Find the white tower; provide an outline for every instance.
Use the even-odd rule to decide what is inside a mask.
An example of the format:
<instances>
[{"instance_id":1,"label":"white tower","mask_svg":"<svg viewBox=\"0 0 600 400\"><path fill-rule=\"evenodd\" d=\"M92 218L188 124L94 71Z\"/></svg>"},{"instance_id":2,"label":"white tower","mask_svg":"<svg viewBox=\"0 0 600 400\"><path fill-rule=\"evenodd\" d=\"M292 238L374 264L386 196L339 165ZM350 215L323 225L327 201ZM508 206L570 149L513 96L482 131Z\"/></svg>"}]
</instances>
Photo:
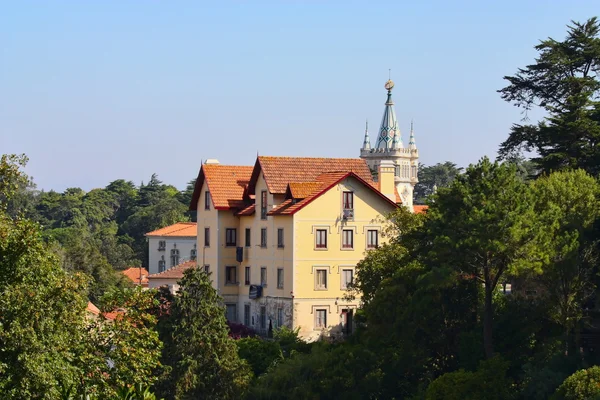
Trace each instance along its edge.
<instances>
[{"instance_id":1,"label":"white tower","mask_svg":"<svg viewBox=\"0 0 600 400\"><path fill-rule=\"evenodd\" d=\"M384 86L388 93L383 116L377 139L376 146L371 148L368 134L365 134L365 138L361 150L360 157L366 160L372 171L378 171L379 165L382 160L388 160L393 162L395 167L395 182L397 191L404 205L412 211L413 209L413 193L415 184L418 182L417 176L418 168L418 150L415 143L413 125L411 121L411 127L409 144L408 148L404 148L401 135L398 124L391 94L394 84L392 80L388 80Z\"/></svg>"}]
</instances>

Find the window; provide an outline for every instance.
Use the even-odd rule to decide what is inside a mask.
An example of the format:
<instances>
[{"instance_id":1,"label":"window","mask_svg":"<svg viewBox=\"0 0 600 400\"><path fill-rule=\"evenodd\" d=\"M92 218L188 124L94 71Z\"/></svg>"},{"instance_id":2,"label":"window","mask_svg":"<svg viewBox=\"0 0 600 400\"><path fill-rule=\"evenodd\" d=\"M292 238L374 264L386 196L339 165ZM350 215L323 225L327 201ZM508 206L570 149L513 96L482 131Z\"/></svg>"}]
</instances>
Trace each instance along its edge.
<instances>
[{"instance_id":1,"label":"window","mask_svg":"<svg viewBox=\"0 0 600 400\"><path fill-rule=\"evenodd\" d=\"M250 306L249 304L245 304L244 307L244 325L249 326L250 326Z\"/></svg>"},{"instance_id":2,"label":"window","mask_svg":"<svg viewBox=\"0 0 600 400\"><path fill-rule=\"evenodd\" d=\"M210 229L209 227L205 227L204 230L204 246L206 247L210 247Z\"/></svg>"},{"instance_id":3,"label":"window","mask_svg":"<svg viewBox=\"0 0 600 400\"><path fill-rule=\"evenodd\" d=\"M204 264L204 272L207 274L211 273L210 272L210 267L207 263L205 266Z\"/></svg>"},{"instance_id":4,"label":"window","mask_svg":"<svg viewBox=\"0 0 600 400\"><path fill-rule=\"evenodd\" d=\"M205 210L210 210L210 204L211 202L210 193L211 192L207 191L205 193Z\"/></svg>"},{"instance_id":5,"label":"window","mask_svg":"<svg viewBox=\"0 0 600 400\"><path fill-rule=\"evenodd\" d=\"M263 330L267 329L266 328L266 308L265 306L261 306L260 309L260 328Z\"/></svg>"},{"instance_id":6,"label":"window","mask_svg":"<svg viewBox=\"0 0 600 400\"><path fill-rule=\"evenodd\" d=\"M159 272L161 272L165 271L166 267L166 263L164 259L164 256L162 256L161 260L159 260L158 264L158 268Z\"/></svg>"},{"instance_id":7,"label":"window","mask_svg":"<svg viewBox=\"0 0 600 400\"><path fill-rule=\"evenodd\" d=\"M251 247L251 230L250 228L246 228L245 231L245 247Z\"/></svg>"},{"instance_id":8,"label":"window","mask_svg":"<svg viewBox=\"0 0 600 400\"><path fill-rule=\"evenodd\" d=\"M278 268L277 271L277 288L279 289L283 289L284 285L284 271L282 268Z\"/></svg>"},{"instance_id":9,"label":"window","mask_svg":"<svg viewBox=\"0 0 600 400\"><path fill-rule=\"evenodd\" d=\"M267 284L267 268L265 267L261 267L260 276L261 284L262 286L266 286Z\"/></svg>"},{"instance_id":10,"label":"window","mask_svg":"<svg viewBox=\"0 0 600 400\"><path fill-rule=\"evenodd\" d=\"M236 228L227 228L226 231L226 246L236 246L237 242Z\"/></svg>"},{"instance_id":11,"label":"window","mask_svg":"<svg viewBox=\"0 0 600 400\"><path fill-rule=\"evenodd\" d=\"M228 321L232 322L236 322L237 306L236 304L226 304L226 317Z\"/></svg>"},{"instance_id":12,"label":"window","mask_svg":"<svg viewBox=\"0 0 600 400\"><path fill-rule=\"evenodd\" d=\"M246 266L245 269L245 277L244 279L245 285L250 285L250 275L251 269L250 271L250 266Z\"/></svg>"},{"instance_id":13,"label":"window","mask_svg":"<svg viewBox=\"0 0 600 400\"><path fill-rule=\"evenodd\" d=\"M265 220L266 218L267 220L267 191L263 190L262 192L261 190L261 219Z\"/></svg>"},{"instance_id":14,"label":"window","mask_svg":"<svg viewBox=\"0 0 600 400\"><path fill-rule=\"evenodd\" d=\"M349 288L347 287L352 284L354 271L353 269L343 269L342 272L341 276L342 280L341 288L345 290Z\"/></svg>"},{"instance_id":15,"label":"window","mask_svg":"<svg viewBox=\"0 0 600 400\"><path fill-rule=\"evenodd\" d=\"M346 209L353 209L353 192L352 192L347 191L343 192L343 208Z\"/></svg>"},{"instance_id":16,"label":"window","mask_svg":"<svg viewBox=\"0 0 600 400\"><path fill-rule=\"evenodd\" d=\"M284 229L282 228L278 228L277 235L277 247L279 248L283 248L284 246Z\"/></svg>"},{"instance_id":17,"label":"window","mask_svg":"<svg viewBox=\"0 0 600 400\"><path fill-rule=\"evenodd\" d=\"M315 272L315 290L327 290L327 272L329 272L325 269L317 269Z\"/></svg>"},{"instance_id":18,"label":"window","mask_svg":"<svg viewBox=\"0 0 600 400\"><path fill-rule=\"evenodd\" d=\"M315 312L315 328L318 329L322 329L327 327L327 310L325 309L316 309Z\"/></svg>"},{"instance_id":19,"label":"window","mask_svg":"<svg viewBox=\"0 0 600 400\"><path fill-rule=\"evenodd\" d=\"M237 284L237 267L235 266L228 266L227 265L226 270L225 284L231 284L229 285Z\"/></svg>"},{"instance_id":20,"label":"window","mask_svg":"<svg viewBox=\"0 0 600 400\"><path fill-rule=\"evenodd\" d=\"M267 228L261 228L261 247L266 248L267 246Z\"/></svg>"},{"instance_id":21,"label":"window","mask_svg":"<svg viewBox=\"0 0 600 400\"><path fill-rule=\"evenodd\" d=\"M194 248L190 250L190 260L196 260L197 258L197 253L196 244L194 244Z\"/></svg>"},{"instance_id":22,"label":"window","mask_svg":"<svg viewBox=\"0 0 600 400\"><path fill-rule=\"evenodd\" d=\"M166 248L166 241L164 240L160 240L158 243L158 250L160 251L164 251Z\"/></svg>"},{"instance_id":23,"label":"window","mask_svg":"<svg viewBox=\"0 0 600 400\"><path fill-rule=\"evenodd\" d=\"M367 249L374 249L378 247L378 230L368 230L367 233Z\"/></svg>"},{"instance_id":24,"label":"window","mask_svg":"<svg viewBox=\"0 0 600 400\"><path fill-rule=\"evenodd\" d=\"M412 178L416 178L417 176L417 166L413 165L412 167L411 165L411 176Z\"/></svg>"},{"instance_id":25,"label":"window","mask_svg":"<svg viewBox=\"0 0 600 400\"><path fill-rule=\"evenodd\" d=\"M283 308L278 308L277 311L277 327L279 327L283 326Z\"/></svg>"},{"instance_id":26,"label":"window","mask_svg":"<svg viewBox=\"0 0 600 400\"><path fill-rule=\"evenodd\" d=\"M316 232L316 243L315 247L318 249L326 249L327 247L327 230L325 229L317 229Z\"/></svg>"},{"instance_id":27,"label":"window","mask_svg":"<svg viewBox=\"0 0 600 400\"><path fill-rule=\"evenodd\" d=\"M353 230L343 230L342 233L342 248L345 249L352 249L353 247Z\"/></svg>"},{"instance_id":28,"label":"window","mask_svg":"<svg viewBox=\"0 0 600 400\"><path fill-rule=\"evenodd\" d=\"M179 264L179 250L177 249L172 249L171 252L171 266L175 266Z\"/></svg>"}]
</instances>

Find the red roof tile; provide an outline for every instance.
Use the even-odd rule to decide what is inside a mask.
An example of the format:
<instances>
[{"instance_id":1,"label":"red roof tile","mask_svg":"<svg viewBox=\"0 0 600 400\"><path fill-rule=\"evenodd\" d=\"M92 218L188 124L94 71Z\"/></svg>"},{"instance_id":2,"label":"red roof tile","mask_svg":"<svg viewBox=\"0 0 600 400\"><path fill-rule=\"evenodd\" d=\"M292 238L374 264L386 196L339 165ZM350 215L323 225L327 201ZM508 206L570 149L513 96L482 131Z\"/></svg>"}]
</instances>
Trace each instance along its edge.
<instances>
[{"instance_id":1,"label":"red roof tile","mask_svg":"<svg viewBox=\"0 0 600 400\"><path fill-rule=\"evenodd\" d=\"M88 312L95 315L99 315L100 313L100 311L92 302L88 301L87 308L87 312Z\"/></svg>"},{"instance_id":2,"label":"red roof tile","mask_svg":"<svg viewBox=\"0 0 600 400\"><path fill-rule=\"evenodd\" d=\"M369 189L378 195L387 202L395 207L398 205L388 198L379 191L372 182L363 180L360 176L353 172L339 173L332 173L322 174L318 176L320 187L307 197L297 202L292 199L286 200L278 206L268 212L268 215L292 215L332 188L336 184L349 177L353 177Z\"/></svg>"},{"instance_id":3,"label":"red roof tile","mask_svg":"<svg viewBox=\"0 0 600 400\"><path fill-rule=\"evenodd\" d=\"M147 287L148 285L148 272L145 268L139 267L131 267L126 270L122 271L122 274L129 278L133 283L137 285L141 285Z\"/></svg>"},{"instance_id":4,"label":"red roof tile","mask_svg":"<svg viewBox=\"0 0 600 400\"><path fill-rule=\"evenodd\" d=\"M425 213L429 207L428 205L413 205L413 209L414 213L420 214L421 213Z\"/></svg>"},{"instance_id":5,"label":"red roof tile","mask_svg":"<svg viewBox=\"0 0 600 400\"><path fill-rule=\"evenodd\" d=\"M233 208L239 208L244 207L243 201L245 189L250 179L253 168L252 166L236 166L216 164L204 164L201 168L196 184L190 207L191 210L196 210L199 197L202 186L206 181L213 205L217 209L225 210Z\"/></svg>"},{"instance_id":6,"label":"red roof tile","mask_svg":"<svg viewBox=\"0 0 600 400\"><path fill-rule=\"evenodd\" d=\"M249 185L249 193L253 195L259 174L262 171L269 190L272 194L285 194L289 182L301 183L306 182L316 182L318 176L324 173L331 172L340 172L345 173L351 171L362 178L366 182L372 183L372 176L366 161L358 158L320 158L298 157L281 157L259 156L253 170Z\"/></svg>"},{"instance_id":7,"label":"red roof tile","mask_svg":"<svg viewBox=\"0 0 600 400\"><path fill-rule=\"evenodd\" d=\"M183 277L183 273L188 269L197 266L197 261L193 260L191 261L187 261L159 273L149 275L148 278L151 279L180 279Z\"/></svg>"},{"instance_id":8,"label":"red roof tile","mask_svg":"<svg viewBox=\"0 0 600 400\"><path fill-rule=\"evenodd\" d=\"M175 224L146 233L146 236L157 236L180 237L197 237L197 224L194 222L180 222Z\"/></svg>"},{"instance_id":9,"label":"red roof tile","mask_svg":"<svg viewBox=\"0 0 600 400\"><path fill-rule=\"evenodd\" d=\"M322 182L290 182L288 187L289 195L293 198L298 199L302 199L307 197L322 187Z\"/></svg>"},{"instance_id":10,"label":"red roof tile","mask_svg":"<svg viewBox=\"0 0 600 400\"><path fill-rule=\"evenodd\" d=\"M246 216L253 215L255 212L255 204L252 204L250 205L236 213L235 215L240 216Z\"/></svg>"}]
</instances>

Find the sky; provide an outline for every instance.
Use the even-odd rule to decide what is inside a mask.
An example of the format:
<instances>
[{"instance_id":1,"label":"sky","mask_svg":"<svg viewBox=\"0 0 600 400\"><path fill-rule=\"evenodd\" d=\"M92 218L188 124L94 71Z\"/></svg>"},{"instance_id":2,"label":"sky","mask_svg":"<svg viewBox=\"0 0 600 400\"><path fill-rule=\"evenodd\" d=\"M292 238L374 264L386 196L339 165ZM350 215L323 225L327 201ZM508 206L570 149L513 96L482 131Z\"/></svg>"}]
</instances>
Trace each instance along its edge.
<instances>
[{"instance_id":1,"label":"sky","mask_svg":"<svg viewBox=\"0 0 600 400\"><path fill-rule=\"evenodd\" d=\"M535 61L535 45L543 38L563 39L570 20L582 21L600 13L598 0L544 1L342 1L134 1L14 1L0 0L0 153L25 153L30 160L26 170L40 189L62 191L69 187L98 188L118 178L146 183L154 172L160 179L181 189L196 177L202 161L214 157L224 164L252 165L257 155L332 157L358 157L367 118L373 145L386 101L384 85L390 69L395 85L393 96L403 140L406 145L412 118L421 162L428 165L449 160L463 167L485 156L495 157L499 145L507 136L511 124L522 121L521 110L503 101L496 91L506 85L502 78ZM532 122L542 114L531 113Z\"/></svg>"}]
</instances>

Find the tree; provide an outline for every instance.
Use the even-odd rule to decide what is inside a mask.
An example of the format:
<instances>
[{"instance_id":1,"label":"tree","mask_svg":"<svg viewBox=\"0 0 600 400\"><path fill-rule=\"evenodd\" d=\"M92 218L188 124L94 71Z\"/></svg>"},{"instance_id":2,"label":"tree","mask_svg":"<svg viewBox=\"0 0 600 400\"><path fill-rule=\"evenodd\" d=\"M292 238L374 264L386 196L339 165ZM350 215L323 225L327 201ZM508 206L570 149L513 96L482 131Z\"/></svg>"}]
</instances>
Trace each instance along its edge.
<instances>
[{"instance_id":1,"label":"tree","mask_svg":"<svg viewBox=\"0 0 600 400\"><path fill-rule=\"evenodd\" d=\"M577 371L566 379L561 385L553 398L557 400L578 400L597 399L600 395L600 385L597 383L600 382L600 366L595 366L590 368Z\"/></svg>"},{"instance_id":2,"label":"tree","mask_svg":"<svg viewBox=\"0 0 600 400\"><path fill-rule=\"evenodd\" d=\"M582 170L577 171L559 172L540 178L533 183L533 190L536 201L535 211L542 223L547 257L543 273L539 279L543 285L550 304L551 317L565 329L565 345L568 352L569 334L578 324L583 317L583 304L596 292L595 280L599 240L594 231L594 224L600 215L600 187L595 179Z\"/></svg>"},{"instance_id":3,"label":"tree","mask_svg":"<svg viewBox=\"0 0 600 400\"><path fill-rule=\"evenodd\" d=\"M211 285L208 275L199 268L191 268L186 270L180 284L179 292L170 310L174 321L171 346L164 351L172 353L172 375L168 378L174 386L175 398L180 399L215 398L224 399L237 399L244 393L249 383L251 373L247 364L239 358L234 340L229 337L222 300Z\"/></svg>"},{"instance_id":4,"label":"tree","mask_svg":"<svg viewBox=\"0 0 600 400\"><path fill-rule=\"evenodd\" d=\"M541 108L549 115L535 125L514 125L507 140L501 144L499 154L503 158L511 153L524 147L527 151L535 151L540 156L533 158L542 173L580 167L596 177L600 174L600 104L597 100L600 89L600 22L594 16L584 23L574 22L572 26L568 26L567 36L562 42L549 38L534 47L540 53L535 63L519 69L515 75L504 77L510 84L499 91L504 100L527 110L537 107Z\"/></svg>"},{"instance_id":5,"label":"tree","mask_svg":"<svg viewBox=\"0 0 600 400\"><path fill-rule=\"evenodd\" d=\"M448 187L455 177L461 173L464 169L449 161L442 163L438 163L432 166L419 165L418 178L419 182L415 185L414 194L416 204L425 204L426 199L434 193L437 188Z\"/></svg>"},{"instance_id":6,"label":"tree","mask_svg":"<svg viewBox=\"0 0 600 400\"><path fill-rule=\"evenodd\" d=\"M78 350L84 338L86 299L84 295L86 283L84 276L68 274L60 268L57 257L47 248L41 236L39 226L19 215L12 217L6 213L6 206L20 185L29 179L19 170L26 164L26 157L2 156L0 163L0 391L3 399L42 398L57 398L61 385L72 386L80 377L80 371L74 359L78 358Z\"/></svg>"},{"instance_id":7,"label":"tree","mask_svg":"<svg viewBox=\"0 0 600 400\"><path fill-rule=\"evenodd\" d=\"M541 267L534 243L536 230L531 189L517 176L514 165L493 163L484 157L478 164L469 166L464 174L457 177L449 188L439 190L427 213L428 217L425 223L422 240L427 246L426 262L433 266L449 268L465 279L474 279L484 285L485 294L483 324L484 351L487 358L491 358L493 354L492 328L493 310L492 298L495 288L506 274L516 275L525 270L532 269L539 271Z\"/></svg>"}]
</instances>

